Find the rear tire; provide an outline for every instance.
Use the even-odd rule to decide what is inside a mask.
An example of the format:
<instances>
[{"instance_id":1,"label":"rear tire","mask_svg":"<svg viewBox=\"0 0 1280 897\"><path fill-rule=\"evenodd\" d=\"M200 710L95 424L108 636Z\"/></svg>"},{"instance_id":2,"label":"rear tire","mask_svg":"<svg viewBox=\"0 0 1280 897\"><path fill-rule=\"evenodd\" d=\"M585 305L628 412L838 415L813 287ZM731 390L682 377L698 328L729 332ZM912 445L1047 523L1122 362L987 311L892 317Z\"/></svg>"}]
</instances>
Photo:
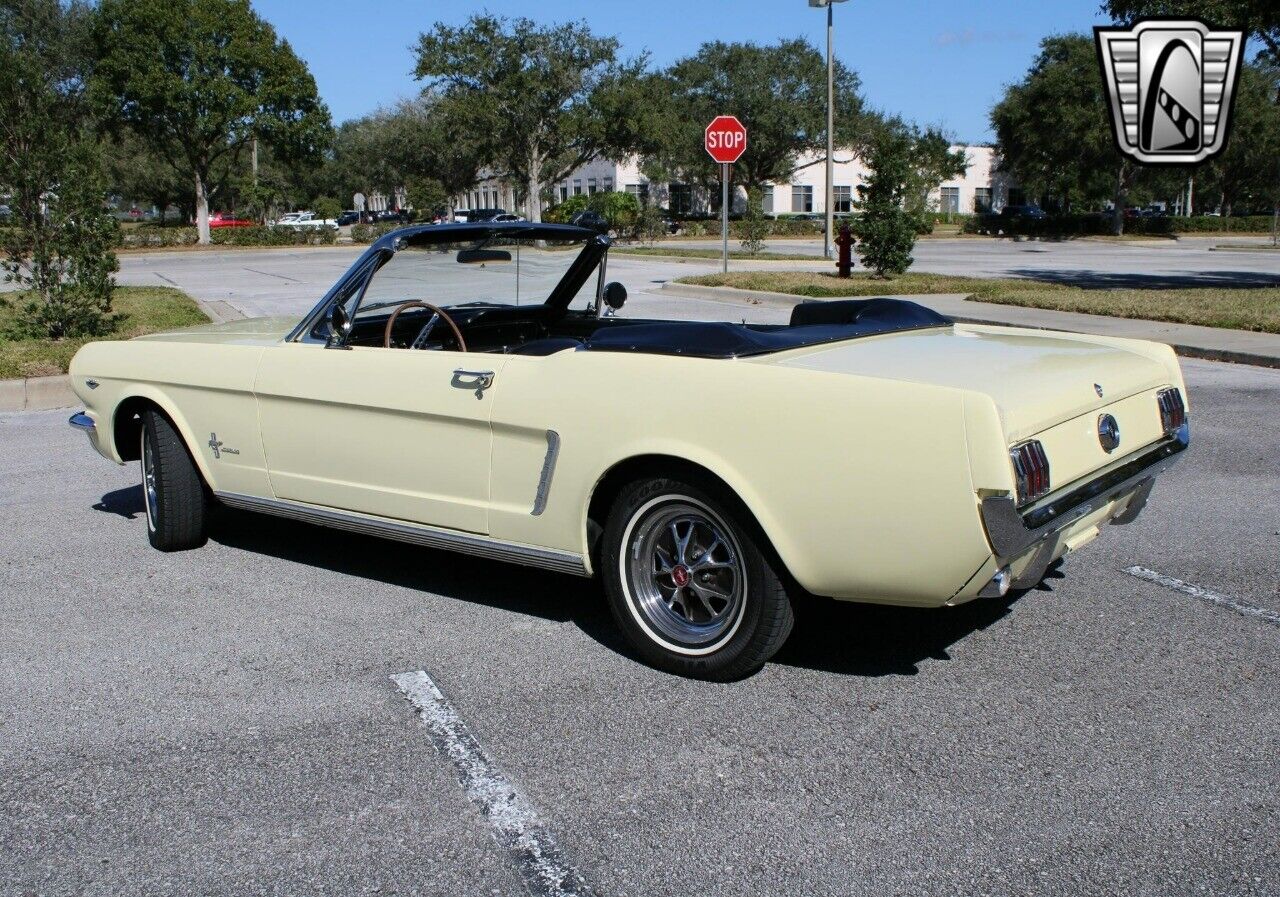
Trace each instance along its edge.
<instances>
[{"instance_id":1,"label":"rear tire","mask_svg":"<svg viewBox=\"0 0 1280 897\"><path fill-rule=\"evenodd\" d=\"M207 502L201 477L185 445L169 420L157 411L146 411L142 417L140 462L149 542L156 549L168 552L198 548L206 543Z\"/></svg>"},{"instance_id":2,"label":"rear tire","mask_svg":"<svg viewBox=\"0 0 1280 897\"><path fill-rule=\"evenodd\" d=\"M794 622L792 608L762 533L733 497L673 479L657 478L632 483L622 490L609 513L601 553L601 573L615 620L636 649L651 665L680 675L722 681L738 679L758 671L786 641Z\"/></svg>"}]
</instances>

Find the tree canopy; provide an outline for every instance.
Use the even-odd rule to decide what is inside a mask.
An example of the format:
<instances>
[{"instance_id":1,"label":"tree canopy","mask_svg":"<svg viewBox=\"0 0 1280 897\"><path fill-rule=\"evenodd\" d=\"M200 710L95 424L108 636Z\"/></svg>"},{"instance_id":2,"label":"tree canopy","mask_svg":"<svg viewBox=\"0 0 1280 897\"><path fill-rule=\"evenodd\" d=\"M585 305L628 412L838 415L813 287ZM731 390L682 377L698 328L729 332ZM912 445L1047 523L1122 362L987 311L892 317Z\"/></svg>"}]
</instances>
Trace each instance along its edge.
<instances>
[{"instance_id":1,"label":"tree canopy","mask_svg":"<svg viewBox=\"0 0 1280 897\"><path fill-rule=\"evenodd\" d=\"M1249 37L1260 41L1272 62L1280 64L1280 5L1274 0L1107 0L1100 8L1121 23L1129 24L1140 18L1162 15L1199 18L1216 27L1241 29Z\"/></svg>"},{"instance_id":2,"label":"tree canopy","mask_svg":"<svg viewBox=\"0 0 1280 897\"><path fill-rule=\"evenodd\" d=\"M524 186L530 221L541 221L541 205L545 188L595 157L620 158L634 142L605 112L643 71L644 59L620 64L617 38L597 36L582 22L543 26L527 18L510 19L479 13L458 28L440 23L418 37L416 75L450 109L465 108L467 133L475 138L476 159L499 175Z\"/></svg>"},{"instance_id":3,"label":"tree canopy","mask_svg":"<svg viewBox=\"0 0 1280 897\"><path fill-rule=\"evenodd\" d=\"M661 90L648 107L653 110L644 149L647 169L657 176L668 176L694 183L709 184L719 181L718 166L703 149L703 130L716 114L735 114L749 130L748 151L734 167L734 178L751 189L769 182L789 182L805 156L825 155L827 68L823 54L806 40L797 38L766 45L714 41L704 44L696 54L673 63L649 90ZM843 150L865 141L867 120L856 74L837 61L835 73L836 146Z\"/></svg>"},{"instance_id":4,"label":"tree canopy","mask_svg":"<svg viewBox=\"0 0 1280 897\"><path fill-rule=\"evenodd\" d=\"M1114 226L1118 233L1123 225L1122 213L1127 192L1133 185L1139 170L1116 150L1109 120L1110 111L1104 85L1099 75L1093 37L1075 34L1044 38L1039 53L1023 80L1007 88L1003 98L993 108L989 117L996 132L1002 165L1013 173L1028 195L1051 196L1066 209L1097 206L1110 198L1117 209Z\"/></svg>"},{"instance_id":5,"label":"tree canopy","mask_svg":"<svg viewBox=\"0 0 1280 897\"><path fill-rule=\"evenodd\" d=\"M227 155L234 155L254 137L269 142L281 157L316 158L330 134L329 112L317 96L315 83L306 66L266 22L253 11L248 0L102 0L95 31L97 60L92 89L102 111L127 123L160 155L191 178L201 242L208 242L208 185L213 166Z\"/></svg>"}]
</instances>

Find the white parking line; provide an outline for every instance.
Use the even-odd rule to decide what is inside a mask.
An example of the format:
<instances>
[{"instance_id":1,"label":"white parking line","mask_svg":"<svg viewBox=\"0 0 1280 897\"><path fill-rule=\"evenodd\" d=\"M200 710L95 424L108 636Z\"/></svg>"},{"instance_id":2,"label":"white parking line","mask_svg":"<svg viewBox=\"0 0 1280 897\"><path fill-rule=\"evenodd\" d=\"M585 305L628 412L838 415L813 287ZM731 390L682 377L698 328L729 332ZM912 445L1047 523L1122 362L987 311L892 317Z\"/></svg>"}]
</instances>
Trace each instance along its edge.
<instances>
[{"instance_id":1,"label":"white parking line","mask_svg":"<svg viewBox=\"0 0 1280 897\"><path fill-rule=\"evenodd\" d=\"M453 763L459 782L470 800L478 806L493 829L495 840L512 855L529 893L535 897L585 897L592 894L580 874L565 861L554 839L543 827L534 809L493 763L454 708L425 671L414 671L390 677L418 711L435 747Z\"/></svg>"},{"instance_id":2,"label":"white parking line","mask_svg":"<svg viewBox=\"0 0 1280 897\"><path fill-rule=\"evenodd\" d=\"M1191 596L1213 605L1227 608L1245 616L1261 620L1274 626L1280 627L1280 613L1202 588L1175 578L1166 576L1144 567L1137 565L1124 568L1124 572L1136 577Z\"/></svg>"}]
</instances>

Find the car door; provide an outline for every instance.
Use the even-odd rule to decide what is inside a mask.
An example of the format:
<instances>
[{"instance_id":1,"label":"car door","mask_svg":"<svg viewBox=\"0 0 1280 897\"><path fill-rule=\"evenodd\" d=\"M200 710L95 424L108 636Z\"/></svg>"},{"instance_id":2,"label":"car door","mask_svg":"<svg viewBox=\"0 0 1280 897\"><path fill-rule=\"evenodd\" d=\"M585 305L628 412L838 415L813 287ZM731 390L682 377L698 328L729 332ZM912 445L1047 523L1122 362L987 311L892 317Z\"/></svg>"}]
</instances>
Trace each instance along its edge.
<instances>
[{"instance_id":1,"label":"car door","mask_svg":"<svg viewBox=\"0 0 1280 897\"><path fill-rule=\"evenodd\" d=\"M276 498L481 534L488 533L491 439L490 414L505 358L500 355L369 347L334 350L315 343L283 343L264 352L256 383L263 446L272 490Z\"/></svg>"}]
</instances>

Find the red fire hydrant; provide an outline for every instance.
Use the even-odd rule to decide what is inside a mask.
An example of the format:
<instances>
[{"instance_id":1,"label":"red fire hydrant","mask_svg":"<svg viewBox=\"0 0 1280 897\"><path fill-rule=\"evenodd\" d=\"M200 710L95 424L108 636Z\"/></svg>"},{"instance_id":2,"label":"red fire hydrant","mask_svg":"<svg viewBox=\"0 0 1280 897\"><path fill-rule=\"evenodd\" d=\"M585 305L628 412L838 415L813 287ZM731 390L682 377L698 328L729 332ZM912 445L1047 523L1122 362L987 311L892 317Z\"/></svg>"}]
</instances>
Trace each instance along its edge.
<instances>
[{"instance_id":1,"label":"red fire hydrant","mask_svg":"<svg viewBox=\"0 0 1280 897\"><path fill-rule=\"evenodd\" d=\"M852 235L848 224L842 224L835 239L835 243L838 248L838 256L837 260L838 276L845 278L850 277L852 266L852 248L855 241Z\"/></svg>"}]
</instances>

